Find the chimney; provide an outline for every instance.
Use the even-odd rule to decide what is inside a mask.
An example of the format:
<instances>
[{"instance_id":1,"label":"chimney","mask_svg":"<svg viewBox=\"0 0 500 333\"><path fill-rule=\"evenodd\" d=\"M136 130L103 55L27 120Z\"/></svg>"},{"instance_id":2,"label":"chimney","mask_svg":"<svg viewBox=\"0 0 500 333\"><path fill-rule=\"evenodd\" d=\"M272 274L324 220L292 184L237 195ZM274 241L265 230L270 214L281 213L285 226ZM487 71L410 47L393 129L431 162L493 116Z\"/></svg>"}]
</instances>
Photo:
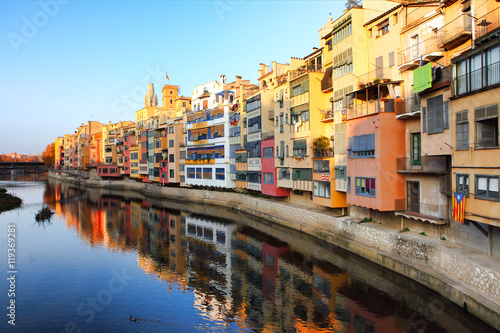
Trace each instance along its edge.
<instances>
[{"instance_id":1,"label":"chimney","mask_svg":"<svg viewBox=\"0 0 500 333\"><path fill-rule=\"evenodd\" d=\"M272 63L272 67L273 73L274 71L273 77L276 77L278 73L277 72L277 66L276 68L277 64L276 61L273 61Z\"/></svg>"},{"instance_id":2,"label":"chimney","mask_svg":"<svg viewBox=\"0 0 500 333\"><path fill-rule=\"evenodd\" d=\"M240 76L236 75L236 87L240 86L241 85L242 77L243 76Z\"/></svg>"}]
</instances>

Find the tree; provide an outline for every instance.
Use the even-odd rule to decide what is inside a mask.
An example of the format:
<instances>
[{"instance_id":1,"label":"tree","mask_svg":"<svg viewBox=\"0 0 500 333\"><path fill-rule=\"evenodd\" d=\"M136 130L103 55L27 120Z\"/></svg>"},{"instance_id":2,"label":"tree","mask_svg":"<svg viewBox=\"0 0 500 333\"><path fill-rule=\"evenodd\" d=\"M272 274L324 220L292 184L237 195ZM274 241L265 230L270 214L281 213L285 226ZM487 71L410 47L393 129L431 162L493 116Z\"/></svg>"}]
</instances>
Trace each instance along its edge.
<instances>
[{"instance_id":1,"label":"tree","mask_svg":"<svg viewBox=\"0 0 500 333\"><path fill-rule=\"evenodd\" d=\"M42 160L47 166L52 167L54 166L55 158L55 144L54 142L46 146L45 150L42 154Z\"/></svg>"},{"instance_id":2,"label":"tree","mask_svg":"<svg viewBox=\"0 0 500 333\"><path fill-rule=\"evenodd\" d=\"M345 6L348 10L356 6L359 0L346 0Z\"/></svg>"}]
</instances>

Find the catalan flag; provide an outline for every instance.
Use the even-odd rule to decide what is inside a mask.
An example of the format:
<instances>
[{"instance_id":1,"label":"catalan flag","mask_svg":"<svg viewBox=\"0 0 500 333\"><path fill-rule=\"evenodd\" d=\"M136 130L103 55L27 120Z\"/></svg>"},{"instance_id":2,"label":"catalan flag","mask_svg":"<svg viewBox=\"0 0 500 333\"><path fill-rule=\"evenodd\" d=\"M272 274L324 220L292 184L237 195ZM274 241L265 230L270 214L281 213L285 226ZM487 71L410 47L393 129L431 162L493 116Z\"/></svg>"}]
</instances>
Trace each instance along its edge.
<instances>
[{"instance_id":1,"label":"catalan flag","mask_svg":"<svg viewBox=\"0 0 500 333\"><path fill-rule=\"evenodd\" d=\"M453 216L454 220L463 224L464 222L464 215L465 199L465 195L462 193L453 193Z\"/></svg>"},{"instance_id":2,"label":"catalan flag","mask_svg":"<svg viewBox=\"0 0 500 333\"><path fill-rule=\"evenodd\" d=\"M166 71L166 79L169 80L168 73Z\"/></svg>"}]
</instances>

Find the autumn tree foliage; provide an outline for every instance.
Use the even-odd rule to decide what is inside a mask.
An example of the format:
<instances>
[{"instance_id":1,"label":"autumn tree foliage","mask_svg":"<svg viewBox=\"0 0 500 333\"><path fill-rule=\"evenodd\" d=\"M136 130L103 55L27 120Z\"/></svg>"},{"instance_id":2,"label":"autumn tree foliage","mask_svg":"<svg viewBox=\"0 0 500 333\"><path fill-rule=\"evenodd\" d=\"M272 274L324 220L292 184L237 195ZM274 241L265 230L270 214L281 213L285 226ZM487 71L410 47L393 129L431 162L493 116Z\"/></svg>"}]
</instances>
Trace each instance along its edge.
<instances>
[{"instance_id":1,"label":"autumn tree foliage","mask_svg":"<svg viewBox=\"0 0 500 333\"><path fill-rule=\"evenodd\" d=\"M55 158L55 144L54 142L50 144L46 146L46 148L42 154L42 162L46 164L47 166L52 167L54 166Z\"/></svg>"}]
</instances>

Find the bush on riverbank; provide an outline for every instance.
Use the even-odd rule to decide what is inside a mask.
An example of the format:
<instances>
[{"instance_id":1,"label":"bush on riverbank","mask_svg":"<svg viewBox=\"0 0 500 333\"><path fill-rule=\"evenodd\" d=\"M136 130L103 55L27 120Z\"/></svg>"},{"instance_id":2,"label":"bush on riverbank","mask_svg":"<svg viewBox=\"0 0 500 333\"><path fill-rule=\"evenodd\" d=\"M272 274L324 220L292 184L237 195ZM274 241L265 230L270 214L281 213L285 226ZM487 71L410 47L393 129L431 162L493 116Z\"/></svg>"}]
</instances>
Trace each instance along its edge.
<instances>
[{"instance_id":1,"label":"bush on riverbank","mask_svg":"<svg viewBox=\"0 0 500 333\"><path fill-rule=\"evenodd\" d=\"M17 208L18 207L22 204L22 200L19 198L11 195L6 192L8 191L4 188L0 188L0 213Z\"/></svg>"}]
</instances>

